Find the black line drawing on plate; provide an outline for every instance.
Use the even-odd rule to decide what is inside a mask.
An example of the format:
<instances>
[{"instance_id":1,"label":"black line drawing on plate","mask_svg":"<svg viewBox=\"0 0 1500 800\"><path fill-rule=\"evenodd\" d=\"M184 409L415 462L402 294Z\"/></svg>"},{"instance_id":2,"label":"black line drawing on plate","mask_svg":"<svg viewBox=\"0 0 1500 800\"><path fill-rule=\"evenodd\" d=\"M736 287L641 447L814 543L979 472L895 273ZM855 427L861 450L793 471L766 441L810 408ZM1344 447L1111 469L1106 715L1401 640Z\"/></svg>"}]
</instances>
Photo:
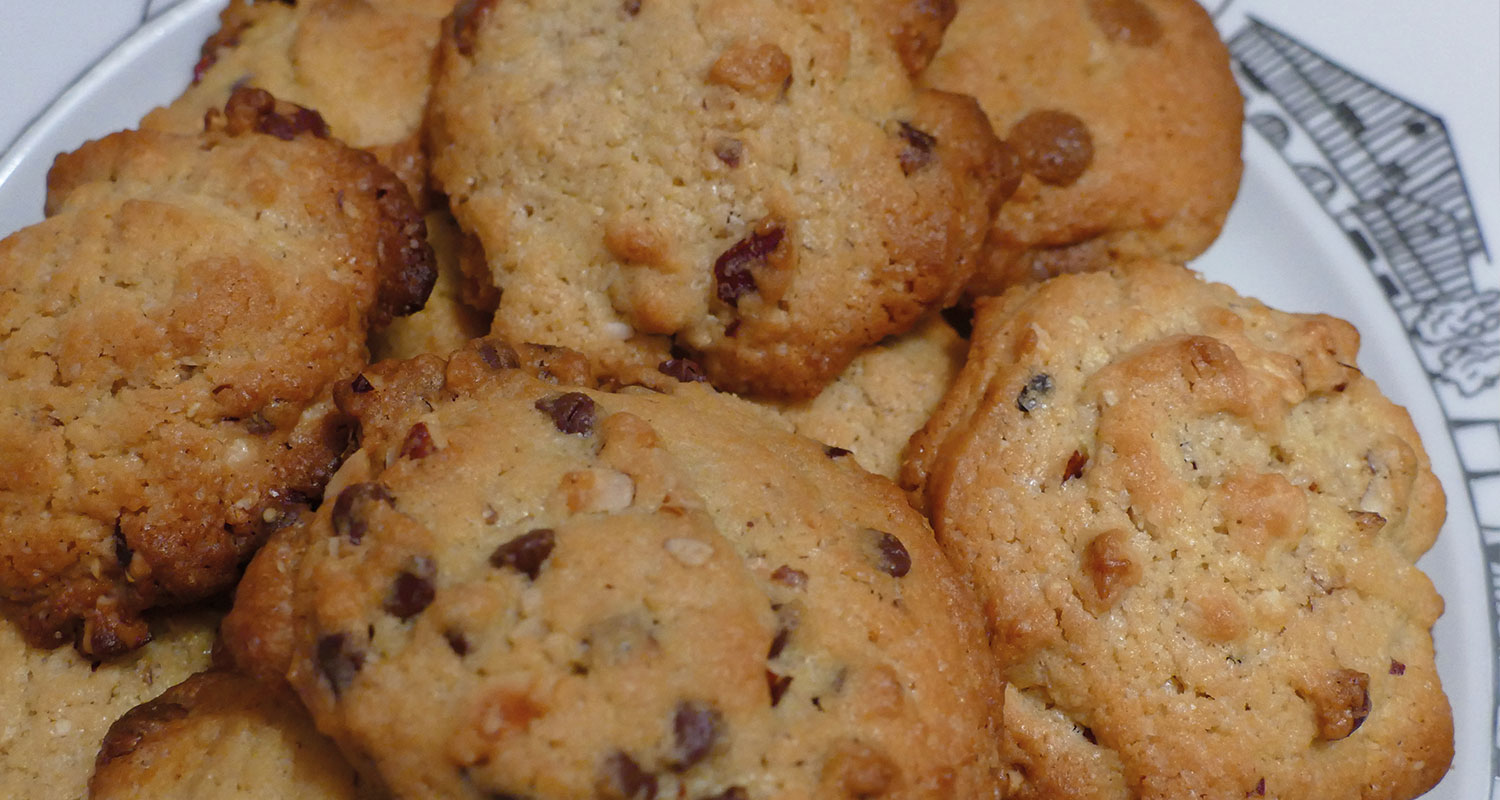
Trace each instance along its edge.
<instances>
[{"instance_id":1,"label":"black line drawing on plate","mask_svg":"<svg viewBox=\"0 0 1500 800\"><path fill-rule=\"evenodd\" d=\"M1459 460L1486 561L1491 631L1500 619L1500 515L1494 502L1478 502L1500 490L1500 419L1496 419L1500 377L1500 291L1482 284L1475 276L1494 268L1444 119L1362 77L1256 17L1247 15L1246 24L1226 40L1246 101L1246 123L1274 148L1359 254L1402 323L1437 397ZM1500 777L1500 750L1491 749L1491 776ZM1218 18L1234 0L1224 0L1212 13ZM1500 673L1491 698L1500 706Z\"/></svg>"},{"instance_id":2,"label":"black line drawing on plate","mask_svg":"<svg viewBox=\"0 0 1500 800\"><path fill-rule=\"evenodd\" d=\"M1249 102L1247 122L1282 154L1295 173L1359 251L1411 336L1419 358L1430 375L1451 384L1468 398L1500 380L1500 291L1482 291L1475 286L1473 268L1490 258L1443 119L1359 77L1254 17L1227 44L1246 88L1275 104ZM1314 150L1296 150L1297 138L1307 138Z\"/></svg>"}]
</instances>

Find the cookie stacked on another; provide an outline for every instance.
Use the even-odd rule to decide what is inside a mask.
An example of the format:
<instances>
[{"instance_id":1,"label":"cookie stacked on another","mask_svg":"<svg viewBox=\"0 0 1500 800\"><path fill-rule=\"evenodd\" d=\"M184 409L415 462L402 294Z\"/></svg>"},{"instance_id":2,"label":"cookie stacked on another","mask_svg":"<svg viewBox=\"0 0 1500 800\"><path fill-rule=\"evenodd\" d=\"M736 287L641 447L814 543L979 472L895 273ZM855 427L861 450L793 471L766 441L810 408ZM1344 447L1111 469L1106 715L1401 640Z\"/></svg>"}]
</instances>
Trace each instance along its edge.
<instances>
[{"instance_id":1,"label":"cookie stacked on another","mask_svg":"<svg viewBox=\"0 0 1500 800\"><path fill-rule=\"evenodd\" d=\"M1241 169L1242 100L1229 67L1228 53L1204 8L1195 0L961 0L957 17L924 79L931 86L974 95L1017 155L1024 179L998 215L970 291L976 295L997 293L1009 285L1060 273L1106 268L1118 257L1148 256L1183 262L1200 254L1217 236L1237 192Z\"/></svg>"},{"instance_id":2,"label":"cookie stacked on another","mask_svg":"<svg viewBox=\"0 0 1500 800\"><path fill-rule=\"evenodd\" d=\"M446 29L427 123L433 174L460 224L480 245L465 269L498 288L494 333L516 340L562 344L583 351L608 371L654 366L684 353L696 358L718 388L786 398L809 398L840 373L860 349L911 327L924 312L954 301L966 280L1006 182L1000 146L973 99L914 87L908 69L921 68L944 22L939 6L916 2L802 4L781 0L584 0L566 5L482 0L459 9Z\"/></svg>"},{"instance_id":3,"label":"cookie stacked on another","mask_svg":"<svg viewBox=\"0 0 1500 800\"><path fill-rule=\"evenodd\" d=\"M1411 798L1440 780L1453 756L1452 716L1434 665L1431 629L1443 602L1413 562L1432 545L1444 518L1443 495L1411 422L1354 366L1359 337L1350 325L1328 316L1279 313L1174 265L1140 261L1089 275L1068 275L980 302L968 362L929 425L915 437L903 478L930 517L943 548L966 570L985 608L993 653L1009 685L1005 710L1006 757L1022 778L1019 797L1162 798L1217 797Z\"/></svg>"},{"instance_id":4,"label":"cookie stacked on another","mask_svg":"<svg viewBox=\"0 0 1500 800\"><path fill-rule=\"evenodd\" d=\"M367 331L419 306L431 287L432 269L420 219L401 183L372 157L323 138L320 117L255 90L241 90L203 134L123 131L60 157L49 175L48 219L0 241L0 397L8 419L0 428L0 603L37 647L71 642L97 660L137 646L150 636L140 612L150 607L204 598L233 584L241 564L266 536L318 493L348 442L325 386L365 364Z\"/></svg>"},{"instance_id":5,"label":"cookie stacked on another","mask_svg":"<svg viewBox=\"0 0 1500 800\"><path fill-rule=\"evenodd\" d=\"M539 380L525 373L578 377L558 354L481 339L446 361L433 357L376 365L338 392L339 404L362 422L361 448L344 463L317 515L283 531L253 563L225 630L237 659L264 675L286 675L324 730L397 796L572 798L996 798L1001 790L993 705L999 696L972 601L898 490L814 442L776 431L690 382L665 395L638 388L610 394Z\"/></svg>"},{"instance_id":6,"label":"cookie stacked on another","mask_svg":"<svg viewBox=\"0 0 1500 800\"><path fill-rule=\"evenodd\" d=\"M282 100L318 110L335 136L355 147L368 150L401 178L416 199L424 198L428 166L421 149L421 122L432 80L432 61L443 17L451 11L456 0L299 0L295 2L232 0L220 14L220 27L204 44L189 87L174 102L145 116L143 127L189 133L201 130L206 112L223 106L235 88L262 88Z\"/></svg>"}]
</instances>

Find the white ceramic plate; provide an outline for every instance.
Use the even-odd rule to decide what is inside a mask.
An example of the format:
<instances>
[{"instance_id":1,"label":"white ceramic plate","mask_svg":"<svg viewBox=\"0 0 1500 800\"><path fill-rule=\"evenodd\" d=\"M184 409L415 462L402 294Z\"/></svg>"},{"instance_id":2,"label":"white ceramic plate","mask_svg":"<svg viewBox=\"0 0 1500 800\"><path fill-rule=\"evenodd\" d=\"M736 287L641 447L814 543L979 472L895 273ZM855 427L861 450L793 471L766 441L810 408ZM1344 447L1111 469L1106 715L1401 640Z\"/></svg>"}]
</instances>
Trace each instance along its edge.
<instances>
[{"instance_id":1,"label":"white ceramic plate","mask_svg":"<svg viewBox=\"0 0 1500 800\"><path fill-rule=\"evenodd\" d=\"M1457 751L1452 769L1429 799L1499 798L1496 763L1496 598L1500 596L1500 277L1491 248L1500 247L1500 10L1492 0L1432 0L1419 4L1391 0L1209 0L1235 61L1247 102L1246 167L1241 193L1221 240L1194 266L1282 309L1329 312L1353 321L1363 333L1362 366L1393 399L1410 409L1448 493L1448 522L1436 547L1422 562L1448 604L1436 631L1440 673L1454 706ZM40 220L45 173L55 154L136 122L145 111L180 92L225 0L52 0L48 3L7 3L0 33L0 74L7 76L0 120L0 235Z\"/></svg>"}]
</instances>

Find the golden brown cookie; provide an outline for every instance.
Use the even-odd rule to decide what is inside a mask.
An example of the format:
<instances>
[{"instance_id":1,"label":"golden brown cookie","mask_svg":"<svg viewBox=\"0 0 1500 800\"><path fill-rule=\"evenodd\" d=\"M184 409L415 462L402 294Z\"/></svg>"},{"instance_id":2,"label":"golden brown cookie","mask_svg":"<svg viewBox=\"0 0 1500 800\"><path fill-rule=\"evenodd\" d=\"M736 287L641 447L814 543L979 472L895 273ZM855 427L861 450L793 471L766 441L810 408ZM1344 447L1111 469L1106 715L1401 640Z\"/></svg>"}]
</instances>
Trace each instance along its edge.
<instances>
[{"instance_id":1,"label":"golden brown cookie","mask_svg":"<svg viewBox=\"0 0 1500 800\"><path fill-rule=\"evenodd\" d=\"M1234 797L1411 798L1430 788L1446 771L1454 747L1451 714L1434 666L1431 634L1443 602L1413 561L1430 547L1444 519L1444 499L1410 419L1354 366L1359 337L1349 324L1328 316L1280 313L1172 264L1142 262L1099 273L1064 276L980 302L968 362L930 424L914 438L905 476L954 563L964 565L986 609L993 653L1008 683L1004 732L1022 797L1145 798Z\"/></svg>"},{"instance_id":2,"label":"golden brown cookie","mask_svg":"<svg viewBox=\"0 0 1500 800\"><path fill-rule=\"evenodd\" d=\"M1241 170L1242 103L1225 49L1207 13L1196 0L962 0L957 17L924 79L931 86L974 95L1017 155L1023 177L1015 193L998 214L970 291L974 295L995 294L1009 285L1054 274L1106 268L1115 257L1144 255L1184 261L1198 255L1215 239L1236 194Z\"/></svg>"},{"instance_id":3,"label":"golden brown cookie","mask_svg":"<svg viewBox=\"0 0 1500 800\"><path fill-rule=\"evenodd\" d=\"M89 661L70 649L41 650L29 646L15 624L0 618L0 797L33 800L74 800L85 796L95 754L110 725L133 706L147 701L188 676L208 666L218 614L207 611L185 611L158 618L153 625L153 641L130 655L101 664Z\"/></svg>"},{"instance_id":4,"label":"golden brown cookie","mask_svg":"<svg viewBox=\"0 0 1500 800\"><path fill-rule=\"evenodd\" d=\"M968 344L939 316L934 314L911 331L863 350L816 398L796 403L760 403L794 432L848 452L859 465L876 474L896 479L910 436L927 422L957 375L963 363Z\"/></svg>"},{"instance_id":5,"label":"golden brown cookie","mask_svg":"<svg viewBox=\"0 0 1500 800\"><path fill-rule=\"evenodd\" d=\"M336 397L362 424L361 449L345 462L316 518L282 532L269 569L258 558L239 595L266 622L292 626L285 650L262 637L259 658L284 672L325 730L399 796L571 798L996 798L1001 792L991 705L999 692L983 653L976 607L898 490L817 443L766 427L698 384L681 384L669 396L639 389L607 393L549 384L510 367L524 358L495 340L480 340L445 362L433 357L375 365Z\"/></svg>"},{"instance_id":6,"label":"golden brown cookie","mask_svg":"<svg viewBox=\"0 0 1500 800\"><path fill-rule=\"evenodd\" d=\"M369 790L331 741L317 731L298 699L284 684L269 687L233 672L218 670L198 673L130 711L112 725L99 746L94 773L88 784L90 800L246 799L357 800L382 796Z\"/></svg>"},{"instance_id":7,"label":"golden brown cookie","mask_svg":"<svg viewBox=\"0 0 1500 800\"><path fill-rule=\"evenodd\" d=\"M794 3L787 0L578 0L564 7L484 0L461 8L445 31L428 120L433 175L484 255L465 263L500 290L493 331L510 339L560 344L584 351L606 371L655 366L678 349L696 358L720 389L789 398L811 398L863 348L909 328L927 311L954 299L969 276L1004 182L998 141L973 99L913 87L906 64L919 65L942 21L939 3L923 11L920 0L859 5Z\"/></svg>"},{"instance_id":8,"label":"golden brown cookie","mask_svg":"<svg viewBox=\"0 0 1500 800\"><path fill-rule=\"evenodd\" d=\"M373 332L370 340L371 360L411 358L424 353L445 354L457 349L470 339L482 336L488 332L491 315L468 304L463 297L463 279L458 260L463 238L450 214L443 210L433 210L424 215L429 242L433 248L436 271L436 280L424 307L409 316L394 320L385 328Z\"/></svg>"},{"instance_id":9,"label":"golden brown cookie","mask_svg":"<svg viewBox=\"0 0 1500 800\"><path fill-rule=\"evenodd\" d=\"M70 642L97 659L137 646L148 636L141 610L210 595L228 586L249 553L298 506L317 496L346 444L347 433L323 387L364 364L366 331L419 306L431 286L432 270L420 219L400 182L369 155L318 137L318 115L293 106L278 106L262 91L238 92L208 132L192 136L149 131L116 133L58 158L49 176L48 219L0 241L0 409L0 604L38 647Z\"/></svg>"},{"instance_id":10,"label":"golden brown cookie","mask_svg":"<svg viewBox=\"0 0 1500 800\"><path fill-rule=\"evenodd\" d=\"M422 198L426 182L426 161L420 146L421 119L431 85L432 60L443 17L452 10L455 0L300 0L296 2L232 0L220 15L220 27L204 44L189 87L173 104L152 112L141 122L145 127L189 133L201 130L206 111L222 107L234 89L246 86L265 89L280 99L318 110L328 123L333 135L357 147L369 150L402 179L415 198Z\"/></svg>"}]
</instances>

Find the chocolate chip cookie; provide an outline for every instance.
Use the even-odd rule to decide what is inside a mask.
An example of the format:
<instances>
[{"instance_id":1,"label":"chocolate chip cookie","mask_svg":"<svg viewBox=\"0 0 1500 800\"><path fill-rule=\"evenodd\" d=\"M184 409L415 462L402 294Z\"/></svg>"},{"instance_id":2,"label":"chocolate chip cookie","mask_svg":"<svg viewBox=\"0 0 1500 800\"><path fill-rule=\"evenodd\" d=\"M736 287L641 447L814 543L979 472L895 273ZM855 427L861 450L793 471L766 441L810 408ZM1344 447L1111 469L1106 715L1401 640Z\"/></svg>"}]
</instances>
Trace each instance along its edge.
<instances>
[{"instance_id":1,"label":"chocolate chip cookie","mask_svg":"<svg viewBox=\"0 0 1500 800\"><path fill-rule=\"evenodd\" d=\"M427 128L434 175L461 226L476 237L482 255L466 263L499 292L493 332L513 340L559 344L583 351L605 371L654 365L682 353L698 361L718 388L790 399L811 398L863 348L909 328L927 311L952 301L966 282L1005 182L1001 149L982 112L970 98L913 87L907 66L920 67L944 20L940 3L812 4L778 0L579 0L565 6L479 0L455 12L444 35Z\"/></svg>"},{"instance_id":2,"label":"chocolate chip cookie","mask_svg":"<svg viewBox=\"0 0 1500 800\"><path fill-rule=\"evenodd\" d=\"M1200 254L1216 237L1238 190L1243 104L1229 66L1228 55L1205 9L1195 0L965 0L925 78L931 86L975 95L1013 151L1024 175L1014 195L999 212L970 292L977 295L997 293L1010 284L1060 273L1105 268L1118 256L1151 256L1183 261Z\"/></svg>"},{"instance_id":3,"label":"chocolate chip cookie","mask_svg":"<svg viewBox=\"0 0 1500 800\"><path fill-rule=\"evenodd\" d=\"M185 135L148 131L116 133L59 157L50 173L46 220L0 241L0 499L0 607L23 628L34 647L71 643L98 659L138 646L149 636L140 614L146 608L204 597L228 587L252 549L320 491L349 438L324 386L364 364L367 331L420 306L432 283L432 269L421 220L401 183L371 156L324 138L319 116L255 90L240 90L204 133Z\"/></svg>"},{"instance_id":4,"label":"chocolate chip cookie","mask_svg":"<svg viewBox=\"0 0 1500 800\"><path fill-rule=\"evenodd\" d=\"M1443 602L1413 562L1431 546L1444 518L1444 497L1412 424L1354 365L1359 338L1351 326L1330 316L1280 313L1172 264L1141 262L1098 273L1064 276L980 302L968 362L930 424L915 437L904 475L954 562L965 566L987 612L992 651L1008 684L1004 730L1021 797L1160 798L1215 797L1411 798L1442 778L1453 754L1452 718L1434 664L1431 631Z\"/></svg>"},{"instance_id":5,"label":"chocolate chip cookie","mask_svg":"<svg viewBox=\"0 0 1500 800\"><path fill-rule=\"evenodd\" d=\"M368 789L331 741L319 733L295 696L284 684L266 686L230 670L199 672L125 714L112 725L100 744L89 791L90 800L157 800L211 798L216 800L298 798L305 800L371 800L383 796Z\"/></svg>"},{"instance_id":6,"label":"chocolate chip cookie","mask_svg":"<svg viewBox=\"0 0 1500 800\"><path fill-rule=\"evenodd\" d=\"M612 394L544 381L527 351L487 338L444 360L431 357L375 365L336 392L338 403L361 422L361 445L340 470L319 513L283 531L252 565L225 631L238 661L290 680L322 729L398 796L573 798L993 798L1001 795L992 704L998 695L976 608L900 491L815 442L770 429L698 383L677 384L669 395L634 387Z\"/></svg>"}]
</instances>

